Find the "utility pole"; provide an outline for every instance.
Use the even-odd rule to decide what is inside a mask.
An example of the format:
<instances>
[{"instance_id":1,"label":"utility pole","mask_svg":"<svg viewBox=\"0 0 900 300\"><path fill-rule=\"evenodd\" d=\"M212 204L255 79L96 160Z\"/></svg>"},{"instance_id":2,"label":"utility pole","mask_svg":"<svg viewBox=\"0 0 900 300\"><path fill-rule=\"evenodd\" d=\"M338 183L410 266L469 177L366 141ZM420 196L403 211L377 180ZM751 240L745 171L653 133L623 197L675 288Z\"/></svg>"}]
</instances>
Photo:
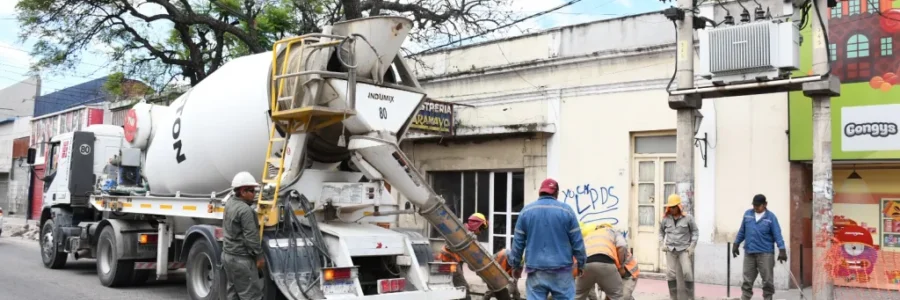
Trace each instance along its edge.
<instances>
[{"instance_id":1,"label":"utility pole","mask_svg":"<svg viewBox=\"0 0 900 300\"><path fill-rule=\"evenodd\" d=\"M681 198L684 210L689 215L694 216L694 138L695 116L697 111L702 105L702 99L699 94L668 96L669 107L676 110L677 114L676 137L676 162L675 169L676 191ZM676 43L676 74L677 86L678 90L694 88L694 0L677 0L677 10L675 14L677 38ZM685 280L686 290L693 291L694 282ZM694 261L692 257L691 262L692 274L694 269Z\"/></svg>"},{"instance_id":2,"label":"utility pole","mask_svg":"<svg viewBox=\"0 0 900 300\"><path fill-rule=\"evenodd\" d=\"M813 300L834 300L833 285L824 264L826 260L827 252L831 246L831 238L833 234L833 210L832 145L831 116L831 96L840 96L840 82L836 76L828 76L822 81L803 84L804 95L812 97L813 149L813 245ZM829 12L826 0L814 0L814 5L812 15L812 51L813 73L818 74L828 74L830 70L830 62L826 38L828 30L828 19L819 17L827 16Z\"/></svg>"}]
</instances>

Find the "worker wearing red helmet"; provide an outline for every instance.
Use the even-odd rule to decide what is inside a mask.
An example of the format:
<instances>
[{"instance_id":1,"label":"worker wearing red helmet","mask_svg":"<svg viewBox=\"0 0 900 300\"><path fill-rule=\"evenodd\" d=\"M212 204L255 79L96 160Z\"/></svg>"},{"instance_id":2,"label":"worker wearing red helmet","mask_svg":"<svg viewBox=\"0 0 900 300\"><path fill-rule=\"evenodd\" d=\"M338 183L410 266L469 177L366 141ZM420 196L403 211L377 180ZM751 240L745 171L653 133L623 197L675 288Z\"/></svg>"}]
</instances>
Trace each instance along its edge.
<instances>
[{"instance_id":1,"label":"worker wearing red helmet","mask_svg":"<svg viewBox=\"0 0 900 300\"><path fill-rule=\"evenodd\" d=\"M453 285L459 287L465 287L467 291L467 299L470 299L470 290L467 282L465 278L462 266L464 263L460 256L452 251L446 243L437 256L437 259L443 262L455 262L459 264L453 277ZM470 234L477 236L484 230L488 228L488 222L483 214L479 213L474 213L467 219L466 228Z\"/></svg>"}]
</instances>

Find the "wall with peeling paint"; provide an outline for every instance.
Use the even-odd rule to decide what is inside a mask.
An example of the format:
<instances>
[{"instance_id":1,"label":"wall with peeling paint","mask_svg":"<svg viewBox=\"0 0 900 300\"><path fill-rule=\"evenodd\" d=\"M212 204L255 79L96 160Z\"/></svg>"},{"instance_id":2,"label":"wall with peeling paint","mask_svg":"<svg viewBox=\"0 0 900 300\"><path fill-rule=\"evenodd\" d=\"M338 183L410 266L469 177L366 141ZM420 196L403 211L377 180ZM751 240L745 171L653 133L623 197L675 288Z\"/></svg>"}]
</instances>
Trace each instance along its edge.
<instances>
[{"instance_id":1,"label":"wall with peeling paint","mask_svg":"<svg viewBox=\"0 0 900 300\"><path fill-rule=\"evenodd\" d=\"M633 247L649 247L635 244L629 231L637 222L633 176L631 137L633 133L676 130L675 111L668 108L665 90L674 69L674 34L660 34L660 28L672 26L661 14L645 14L553 29L539 33L453 49L420 57L416 67L422 85L432 98L466 105L457 107L455 118L467 139L489 134L493 137L516 136L495 141L453 143L462 137L426 140L409 136L403 148L423 171L450 170L525 169L525 202L530 203L540 181L549 174L560 182L562 201L573 201L576 211L592 206L579 214L587 221L609 222L625 232ZM732 241L740 224L737 220L750 205L753 194L762 193L768 197L770 209L780 217L785 240L790 241L789 178L786 93L706 100L700 136L709 133L708 166L704 168L699 148L695 148L695 213L701 236L697 256L707 258L697 264L697 282L724 284L727 277L726 263L727 243ZM784 268L776 268L776 287L786 288L788 280ZM740 259L732 262L732 284L740 284ZM402 224L425 229L426 222L410 218Z\"/></svg>"}]
</instances>

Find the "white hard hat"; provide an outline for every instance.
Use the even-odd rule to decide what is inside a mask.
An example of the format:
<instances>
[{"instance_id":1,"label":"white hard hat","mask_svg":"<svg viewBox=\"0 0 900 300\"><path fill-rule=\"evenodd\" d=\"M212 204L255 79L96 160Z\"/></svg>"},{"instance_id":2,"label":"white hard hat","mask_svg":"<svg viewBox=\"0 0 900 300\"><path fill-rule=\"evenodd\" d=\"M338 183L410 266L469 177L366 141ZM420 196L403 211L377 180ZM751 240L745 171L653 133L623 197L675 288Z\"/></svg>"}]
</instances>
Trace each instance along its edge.
<instances>
[{"instance_id":1,"label":"white hard hat","mask_svg":"<svg viewBox=\"0 0 900 300\"><path fill-rule=\"evenodd\" d=\"M232 188L235 188L249 186L258 186L258 184L253 176L248 172L244 171L239 173L234 176L232 183Z\"/></svg>"}]
</instances>

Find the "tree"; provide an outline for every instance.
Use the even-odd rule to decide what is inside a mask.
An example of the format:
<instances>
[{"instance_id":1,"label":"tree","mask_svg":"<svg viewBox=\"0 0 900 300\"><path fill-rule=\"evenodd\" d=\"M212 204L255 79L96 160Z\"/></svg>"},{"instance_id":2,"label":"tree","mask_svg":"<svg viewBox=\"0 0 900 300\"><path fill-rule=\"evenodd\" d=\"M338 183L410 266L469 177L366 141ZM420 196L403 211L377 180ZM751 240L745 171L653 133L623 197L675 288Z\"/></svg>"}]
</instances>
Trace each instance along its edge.
<instances>
[{"instance_id":1,"label":"tree","mask_svg":"<svg viewBox=\"0 0 900 300\"><path fill-rule=\"evenodd\" d=\"M370 0L18 0L17 17L21 25L20 40L36 38L32 53L38 60L32 70L47 69L56 72L68 71L78 65L84 52L97 48L104 48L103 53L128 77L141 79L156 87L164 86L177 76L182 76L193 86L214 72L231 58L254 53L269 51L274 42L285 37L320 31L321 26L342 20L378 15L400 15L414 19L414 29L410 36L413 41L423 44L452 40L457 37L483 33L499 26L509 19L509 11L498 10L510 0Z\"/></svg>"}]
</instances>

